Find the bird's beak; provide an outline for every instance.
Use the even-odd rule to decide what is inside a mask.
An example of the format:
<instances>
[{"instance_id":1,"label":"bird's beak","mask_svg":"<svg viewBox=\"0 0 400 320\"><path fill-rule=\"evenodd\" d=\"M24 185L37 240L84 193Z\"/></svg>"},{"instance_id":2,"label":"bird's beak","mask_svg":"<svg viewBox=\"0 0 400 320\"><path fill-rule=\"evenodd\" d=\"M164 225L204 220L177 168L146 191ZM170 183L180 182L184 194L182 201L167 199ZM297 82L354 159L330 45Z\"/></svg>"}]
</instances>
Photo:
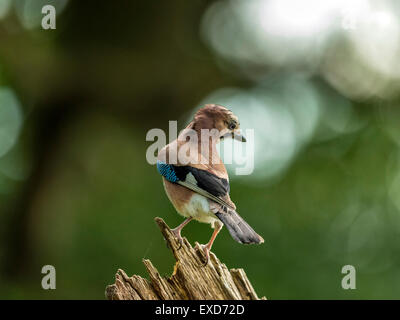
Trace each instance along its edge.
<instances>
[{"instance_id":1,"label":"bird's beak","mask_svg":"<svg viewBox=\"0 0 400 320\"><path fill-rule=\"evenodd\" d=\"M232 131L225 134L221 137L222 140L227 137L231 137L233 139L241 142L245 142L247 141L245 137L242 135L240 131Z\"/></svg>"},{"instance_id":2,"label":"bird's beak","mask_svg":"<svg viewBox=\"0 0 400 320\"><path fill-rule=\"evenodd\" d=\"M247 141L245 137L240 133L242 132L232 132L232 138L236 140L241 142L245 142Z\"/></svg>"}]
</instances>

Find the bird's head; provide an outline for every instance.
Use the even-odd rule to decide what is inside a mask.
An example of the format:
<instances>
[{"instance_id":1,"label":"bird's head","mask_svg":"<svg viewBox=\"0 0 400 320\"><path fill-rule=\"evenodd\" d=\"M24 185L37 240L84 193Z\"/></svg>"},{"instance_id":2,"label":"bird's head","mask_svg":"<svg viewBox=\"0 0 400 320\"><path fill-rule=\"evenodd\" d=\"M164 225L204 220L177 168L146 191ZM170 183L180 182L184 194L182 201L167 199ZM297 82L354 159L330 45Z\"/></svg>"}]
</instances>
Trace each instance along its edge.
<instances>
[{"instance_id":1,"label":"bird's head","mask_svg":"<svg viewBox=\"0 0 400 320\"><path fill-rule=\"evenodd\" d=\"M197 111L194 117L193 124L193 129L197 130L206 129L212 130L213 129L217 129L219 133L219 137L221 140L227 137L231 137L236 140L243 142L247 142L245 138L241 133L240 129L240 125L238 117L230 110L222 106L214 104L207 104L202 108Z\"/></svg>"}]
</instances>

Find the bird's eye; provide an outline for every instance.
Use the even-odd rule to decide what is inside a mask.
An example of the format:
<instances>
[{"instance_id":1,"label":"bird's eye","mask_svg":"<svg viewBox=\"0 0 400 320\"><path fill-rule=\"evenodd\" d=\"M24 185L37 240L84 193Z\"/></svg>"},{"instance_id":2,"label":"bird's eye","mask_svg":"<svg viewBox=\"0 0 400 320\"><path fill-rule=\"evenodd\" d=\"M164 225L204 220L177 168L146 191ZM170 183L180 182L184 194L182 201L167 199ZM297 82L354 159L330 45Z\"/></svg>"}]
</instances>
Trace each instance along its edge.
<instances>
[{"instance_id":1,"label":"bird's eye","mask_svg":"<svg viewBox=\"0 0 400 320\"><path fill-rule=\"evenodd\" d=\"M236 123L233 122L229 124L229 128L230 130L234 130L236 127Z\"/></svg>"}]
</instances>

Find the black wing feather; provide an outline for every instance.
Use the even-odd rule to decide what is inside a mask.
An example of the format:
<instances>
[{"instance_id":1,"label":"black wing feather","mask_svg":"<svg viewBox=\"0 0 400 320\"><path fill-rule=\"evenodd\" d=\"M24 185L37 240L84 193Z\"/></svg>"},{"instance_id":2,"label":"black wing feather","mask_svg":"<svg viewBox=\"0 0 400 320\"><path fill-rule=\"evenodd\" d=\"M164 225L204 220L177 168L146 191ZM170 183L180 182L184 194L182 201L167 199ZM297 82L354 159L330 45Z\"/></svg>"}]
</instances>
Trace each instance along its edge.
<instances>
[{"instance_id":1,"label":"black wing feather","mask_svg":"<svg viewBox=\"0 0 400 320\"><path fill-rule=\"evenodd\" d=\"M200 169L189 166L174 166L174 170L179 180L186 181L187 176L190 172L192 174L196 181L197 186L215 196L220 197L224 196L229 193L230 189L229 183L227 179L221 178L205 170Z\"/></svg>"}]
</instances>

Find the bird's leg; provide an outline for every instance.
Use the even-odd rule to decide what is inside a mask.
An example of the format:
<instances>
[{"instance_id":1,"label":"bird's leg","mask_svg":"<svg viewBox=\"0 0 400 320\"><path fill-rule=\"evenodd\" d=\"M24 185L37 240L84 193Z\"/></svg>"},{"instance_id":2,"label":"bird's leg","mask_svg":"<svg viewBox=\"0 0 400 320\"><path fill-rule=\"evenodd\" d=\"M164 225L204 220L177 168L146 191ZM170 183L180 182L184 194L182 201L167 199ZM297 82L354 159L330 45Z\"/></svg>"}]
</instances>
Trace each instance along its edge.
<instances>
[{"instance_id":1,"label":"bird's leg","mask_svg":"<svg viewBox=\"0 0 400 320\"><path fill-rule=\"evenodd\" d=\"M216 221L214 225L214 230L212 235L209 241L206 245L201 245L206 257L206 260L203 266L207 265L209 261L209 252L210 252L214 241L216 237L222 228L223 226L223 224L218 221Z\"/></svg>"},{"instance_id":2,"label":"bird's leg","mask_svg":"<svg viewBox=\"0 0 400 320\"><path fill-rule=\"evenodd\" d=\"M172 231L172 232L178 240L180 244L180 247L177 249L180 249L182 247L183 239L181 235L181 231L183 228L185 226L194 218L190 217L185 220L185 221L175 228L170 230Z\"/></svg>"}]
</instances>

